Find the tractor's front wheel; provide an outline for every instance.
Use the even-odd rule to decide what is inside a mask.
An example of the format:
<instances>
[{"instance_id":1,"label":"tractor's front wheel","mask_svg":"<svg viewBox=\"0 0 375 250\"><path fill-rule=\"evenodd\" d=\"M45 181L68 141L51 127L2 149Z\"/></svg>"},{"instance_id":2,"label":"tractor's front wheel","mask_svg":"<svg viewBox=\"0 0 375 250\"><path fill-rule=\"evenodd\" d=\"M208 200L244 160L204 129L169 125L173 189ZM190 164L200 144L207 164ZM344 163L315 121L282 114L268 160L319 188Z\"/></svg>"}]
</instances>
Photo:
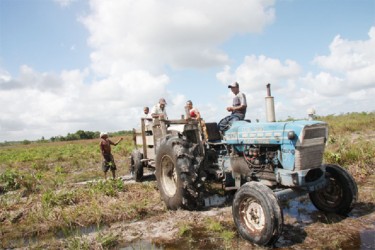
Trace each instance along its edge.
<instances>
[{"instance_id":1,"label":"tractor's front wheel","mask_svg":"<svg viewBox=\"0 0 375 250\"><path fill-rule=\"evenodd\" d=\"M316 208L325 212L335 213L339 214L344 215L348 214L352 209L357 199L358 195L358 191L356 183L354 179L346 170L339 166L330 164L326 166L326 175L327 185L325 188L309 193L309 197Z\"/></svg>"},{"instance_id":2,"label":"tractor's front wheel","mask_svg":"<svg viewBox=\"0 0 375 250\"><path fill-rule=\"evenodd\" d=\"M232 212L235 224L241 236L245 239L261 246L271 245L276 242L282 232L283 226L283 215L282 210L276 197L272 190L263 184L256 182L248 182L241 186L236 193L234 199L232 207Z\"/></svg>"},{"instance_id":3,"label":"tractor's front wheel","mask_svg":"<svg viewBox=\"0 0 375 250\"><path fill-rule=\"evenodd\" d=\"M194 158L191 154L188 144L182 140L177 138L173 138L164 141L160 146L156 158L156 177L162 200L164 201L168 209L175 210L179 208L183 208L191 210L199 208L202 204L199 194L197 182L197 174L194 168Z\"/></svg>"}]
</instances>

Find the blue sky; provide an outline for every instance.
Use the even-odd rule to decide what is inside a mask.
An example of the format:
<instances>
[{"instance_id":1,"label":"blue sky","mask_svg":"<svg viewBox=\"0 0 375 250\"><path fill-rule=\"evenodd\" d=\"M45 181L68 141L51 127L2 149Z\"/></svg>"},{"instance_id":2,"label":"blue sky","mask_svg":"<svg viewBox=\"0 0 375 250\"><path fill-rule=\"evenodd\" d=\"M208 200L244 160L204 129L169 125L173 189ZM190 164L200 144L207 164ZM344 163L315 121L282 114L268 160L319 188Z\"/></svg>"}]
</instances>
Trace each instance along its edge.
<instances>
[{"instance_id":1,"label":"blue sky","mask_svg":"<svg viewBox=\"0 0 375 250\"><path fill-rule=\"evenodd\" d=\"M284 119L288 117L305 118L307 109L314 108L318 115L337 114L349 112L374 111L375 106L371 100L375 93L375 0L224 0L212 2L208 0L190 1L183 0L167 1L143 0L134 1L66 0L0 0L0 141L47 138L74 132L78 130L105 131L128 130L138 126L143 106L153 106L160 97L166 97L169 118L178 118L183 113L186 100L191 99L206 121L218 121L227 114L225 107L230 105L232 95L226 85L237 80L248 101L247 119L265 120L264 107L265 85L270 82L276 106L276 119Z\"/></svg>"}]
</instances>

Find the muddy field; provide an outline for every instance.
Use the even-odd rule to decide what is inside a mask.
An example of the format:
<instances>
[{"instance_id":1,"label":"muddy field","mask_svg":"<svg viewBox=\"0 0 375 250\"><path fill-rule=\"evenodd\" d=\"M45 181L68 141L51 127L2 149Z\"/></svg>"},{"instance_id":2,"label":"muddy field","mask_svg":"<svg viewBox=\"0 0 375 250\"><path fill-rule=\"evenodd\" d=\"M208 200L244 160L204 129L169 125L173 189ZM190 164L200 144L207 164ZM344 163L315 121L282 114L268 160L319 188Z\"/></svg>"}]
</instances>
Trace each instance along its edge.
<instances>
[{"instance_id":1,"label":"muddy field","mask_svg":"<svg viewBox=\"0 0 375 250\"><path fill-rule=\"evenodd\" d=\"M242 239L236 232L231 213L230 197L214 195L206 200L207 208L203 211L167 211L147 219L125 223L119 222L102 229L98 232L91 232L85 235L89 241L96 238L97 233L113 234L119 240L116 248L123 249L263 249ZM278 249L375 249L375 176L371 176L366 182L359 184L359 202L348 217L324 213L317 210L309 200L308 196L302 197L283 203L284 221L284 232L274 247ZM225 240L213 230L207 229L207 222L211 219L236 233L232 239ZM181 227L184 223L191 227L181 234ZM162 209L163 204L158 204L154 210ZM124 177L125 181L132 182L128 177ZM153 179L151 174L149 179Z\"/></svg>"},{"instance_id":2,"label":"muddy field","mask_svg":"<svg viewBox=\"0 0 375 250\"><path fill-rule=\"evenodd\" d=\"M74 231L65 232L59 231L47 237L40 236L26 237L6 241L4 248L29 248L34 249L45 248L52 249L57 248L80 249L266 249L254 245L240 238L234 225L231 212L231 195L224 196L215 194L205 200L206 206L203 211L168 211L158 197L159 193L156 189L155 178L152 173L148 173L142 183L135 183L128 174L120 177L125 184L131 186L137 185L153 187L149 192L150 200L154 201L151 208L152 212L146 210L130 220L124 219L106 224L77 227ZM283 203L284 221L284 229L282 235L274 246L275 249L375 249L375 175L368 177L365 182L359 183L359 200L352 212L346 217L320 212L315 208L306 196ZM90 184L86 182L74 184L80 186ZM112 203L111 198L106 201Z\"/></svg>"}]
</instances>

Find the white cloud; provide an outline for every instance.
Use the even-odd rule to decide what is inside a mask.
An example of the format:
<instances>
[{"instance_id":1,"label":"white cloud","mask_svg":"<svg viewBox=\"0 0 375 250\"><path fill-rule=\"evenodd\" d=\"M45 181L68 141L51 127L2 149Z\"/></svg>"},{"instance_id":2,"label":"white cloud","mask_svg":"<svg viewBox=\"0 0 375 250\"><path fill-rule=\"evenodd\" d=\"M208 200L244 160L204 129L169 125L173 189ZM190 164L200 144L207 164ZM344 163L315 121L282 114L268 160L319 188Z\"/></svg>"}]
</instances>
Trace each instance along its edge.
<instances>
[{"instance_id":1,"label":"white cloud","mask_svg":"<svg viewBox=\"0 0 375 250\"><path fill-rule=\"evenodd\" d=\"M228 63L228 56L218 46L234 35L251 32L259 32L274 19L273 1L241 1L241 4L235 4L231 1L227 0L215 2L208 0L182 1L154 1L150 0L130 1L109 1L91 0L91 14L81 19L90 32L89 42L94 50L91 55L93 71L103 74L115 74L119 71L125 71L143 69L150 71L160 70L166 65L175 68L201 68Z\"/></svg>"},{"instance_id":2,"label":"white cloud","mask_svg":"<svg viewBox=\"0 0 375 250\"><path fill-rule=\"evenodd\" d=\"M263 90L265 85L268 83L278 83L287 81L288 79L297 77L301 71L301 67L295 62L291 60L286 60L283 64L280 60L266 57L267 56L262 55L258 57L253 55L244 57L244 62L231 72L231 69L228 65L224 67L224 71L217 73L217 78L224 84L235 81L239 82L242 90L245 91Z\"/></svg>"},{"instance_id":3,"label":"white cloud","mask_svg":"<svg viewBox=\"0 0 375 250\"><path fill-rule=\"evenodd\" d=\"M117 78L108 78L101 80L96 80L89 84L85 82L90 75L89 70L78 70L64 71L59 75L44 73L39 73L27 66L21 66L19 78L11 78L7 73L2 73L0 79L0 111L2 115L0 122L0 137L4 140L12 140L12 138L20 138L36 139L42 136L48 137L59 135L65 135L70 132L74 132L80 129L95 131L104 130L116 131L126 129L130 129L136 125L141 114L141 106L146 105L152 106L162 95L168 99L170 94L165 89L169 81L167 75L153 76L144 71L128 72Z\"/></svg>"},{"instance_id":4,"label":"white cloud","mask_svg":"<svg viewBox=\"0 0 375 250\"><path fill-rule=\"evenodd\" d=\"M352 41L336 36L330 45L330 54L326 56L318 56L312 61L323 69L338 75L343 75L346 83L346 87L350 88L350 90L356 90L364 88L374 88L375 84L375 26L370 28L368 33L369 39L362 41L363 40Z\"/></svg>"},{"instance_id":5,"label":"white cloud","mask_svg":"<svg viewBox=\"0 0 375 250\"><path fill-rule=\"evenodd\" d=\"M253 55L245 57L243 62L236 68L232 70L229 65L225 66L223 70L217 74L217 78L221 83L226 85L231 82L236 81L240 83L240 90L246 94L248 106L246 118L256 122L257 118L261 121L265 121L265 107L266 85L271 82L271 94L276 95L275 102L277 117L288 117L284 114L289 110L283 108L284 106L278 101L281 96L291 96L295 87L294 84L293 79L297 79L301 73L301 68L298 63L292 60L286 60L283 62L274 58L269 58L263 55L258 56ZM227 105L230 105L230 101L233 96L232 93L228 93L227 99L228 101Z\"/></svg>"},{"instance_id":6,"label":"white cloud","mask_svg":"<svg viewBox=\"0 0 375 250\"><path fill-rule=\"evenodd\" d=\"M1 68L0 69L0 83L1 85L4 82L8 81L12 78L11 77L10 73L5 70ZM0 84L0 89L1 87L1 86Z\"/></svg>"},{"instance_id":7,"label":"white cloud","mask_svg":"<svg viewBox=\"0 0 375 250\"><path fill-rule=\"evenodd\" d=\"M362 41L352 41L343 39L339 36L335 37L330 45L330 54L316 57L313 61L323 69L320 73L314 74L310 72L304 75L302 69L297 62L290 60L283 62L275 58L269 58L263 55L259 56L252 55L245 57L243 63L234 69L227 65L217 76L218 80L225 84L234 81L238 81L242 91L246 93L250 106L255 108L249 110L249 115L258 118L264 117L264 106L265 86L269 81L272 85L277 117L281 119L290 116L296 118L304 117L308 108L314 107L319 114L325 114L367 111L374 111L374 106L372 101L375 90L375 26L369 30L369 39Z\"/></svg>"},{"instance_id":8,"label":"white cloud","mask_svg":"<svg viewBox=\"0 0 375 250\"><path fill-rule=\"evenodd\" d=\"M315 75L309 73L304 77L300 77L300 82L308 89L310 89L315 92L321 95L330 97L334 97L340 95L343 91L343 90L347 89L347 82L343 79L336 76L328 73L326 72L320 72L319 74Z\"/></svg>"}]
</instances>

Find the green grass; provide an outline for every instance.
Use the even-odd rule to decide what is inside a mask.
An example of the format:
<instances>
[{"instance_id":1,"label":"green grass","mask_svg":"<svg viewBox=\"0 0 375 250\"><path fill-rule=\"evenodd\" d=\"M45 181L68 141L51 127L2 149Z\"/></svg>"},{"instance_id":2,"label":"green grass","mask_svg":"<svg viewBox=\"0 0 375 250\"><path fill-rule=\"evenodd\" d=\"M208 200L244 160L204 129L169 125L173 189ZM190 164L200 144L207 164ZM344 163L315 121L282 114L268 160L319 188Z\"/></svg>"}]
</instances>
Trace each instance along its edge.
<instances>
[{"instance_id":1,"label":"green grass","mask_svg":"<svg viewBox=\"0 0 375 250\"><path fill-rule=\"evenodd\" d=\"M192 223L181 223L179 226L179 233L178 233L180 237L184 237L189 236L191 235L191 231L193 228L191 224Z\"/></svg>"},{"instance_id":2,"label":"green grass","mask_svg":"<svg viewBox=\"0 0 375 250\"><path fill-rule=\"evenodd\" d=\"M139 219L165 211L161 209L154 209L155 205L161 203L155 183L135 183L127 186L120 179L104 181L101 166L102 157L99 148L99 140L83 140L71 142L39 143L23 144L0 147L0 208L0 218L3 222L1 225L0 248L6 245L14 239L61 232L72 232L83 227L107 224L112 222ZM129 136L117 146L112 148L117 167L117 176L127 174L129 166L128 157L133 148L131 137ZM87 249L87 242L71 237L68 247ZM116 239L111 236L103 235L100 244L105 248L115 245ZM81 184L82 180L88 184ZM115 141L119 138L111 138Z\"/></svg>"},{"instance_id":3,"label":"green grass","mask_svg":"<svg viewBox=\"0 0 375 250\"><path fill-rule=\"evenodd\" d=\"M335 136L361 132L365 133L370 132L374 132L375 128L375 112L367 113L363 112L361 113L350 113L338 115L330 115L322 117L318 117L317 120L321 120L327 122L329 125L331 135Z\"/></svg>"},{"instance_id":4,"label":"green grass","mask_svg":"<svg viewBox=\"0 0 375 250\"><path fill-rule=\"evenodd\" d=\"M37 191L40 182L44 188L59 188L64 184L95 179L102 177L101 164L102 160L99 147L99 139L95 140L87 140L68 142L42 143L34 143L26 145L21 144L16 146L0 147L0 186L4 186L8 189L28 188L31 191ZM127 158L133 147L130 135L126 139L117 146L112 148L115 160L118 167L118 174L125 174L129 168Z\"/></svg>"},{"instance_id":5,"label":"green grass","mask_svg":"<svg viewBox=\"0 0 375 250\"><path fill-rule=\"evenodd\" d=\"M210 218L209 217L206 221L206 228L208 231L215 232L220 232L224 229L223 228L219 221L214 220Z\"/></svg>"},{"instance_id":6,"label":"green grass","mask_svg":"<svg viewBox=\"0 0 375 250\"><path fill-rule=\"evenodd\" d=\"M328 123L329 125L329 138L324 155L324 161L327 163L337 164L349 169L354 176L358 179L374 174L375 164L375 112L370 113L352 113L344 115L335 116L331 115L326 117L317 118Z\"/></svg>"}]
</instances>

